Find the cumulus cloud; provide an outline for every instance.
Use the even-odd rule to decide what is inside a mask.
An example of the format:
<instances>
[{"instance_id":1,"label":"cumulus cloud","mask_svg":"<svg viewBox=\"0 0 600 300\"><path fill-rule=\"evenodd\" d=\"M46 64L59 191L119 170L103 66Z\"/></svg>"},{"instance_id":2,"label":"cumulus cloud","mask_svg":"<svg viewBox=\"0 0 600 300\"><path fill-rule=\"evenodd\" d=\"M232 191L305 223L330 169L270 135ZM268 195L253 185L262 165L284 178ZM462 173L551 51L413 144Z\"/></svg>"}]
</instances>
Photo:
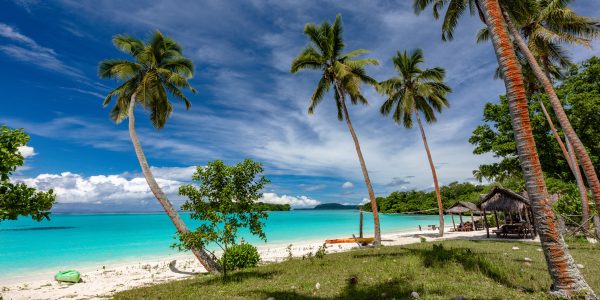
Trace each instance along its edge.
<instances>
[{"instance_id":1,"label":"cumulus cloud","mask_svg":"<svg viewBox=\"0 0 600 300\"><path fill-rule=\"evenodd\" d=\"M121 175L97 175L87 177L69 172L64 172L59 174L41 174L33 178L28 178L17 180L28 185L44 191L53 189L57 196L58 203L95 203L114 202L118 203L127 202L132 202L151 199L153 196L143 176L129 179ZM159 185L167 195L175 195L182 182L174 180L160 178L156 178Z\"/></svg>"},{"instance_id":2,"label":"cumulus cloud","mask_svg":"<svg viewBox=\"0 0 600 300\"><path fill-rule=\"evenodd\" d=\"M309 207L314 206L320 204L320 201L313 199L309 198L306 196L296 196L298 197L285 195L280 196L275 193L263 193L262 198L258 201L273 204L289 204L293 207Z\"/></svg>"},{"instance_id":3,"label":"cumulus cloud","mask_svg":"<svg viewBox=\"0 0 600 300\"><path fill-rule=\"evenodd\" d=\"M368 198L363 198L360 204L362 205L368 203L370 203L370 199Z\"/></svg>"},{"instance_id":4,"label":"cumulus cloud","mask_svg":"<svg viewBox=\"0 0 600 300\"><path fill-rule=\"evenodd\" d=\"M34 150L34 148L29 146L21 146L17 148L19 152L23 157L24 158L26 158L34 156L37 154Z\"/></svg>"},{"instance_id":5,"label":"cumulus cloud","mask_svg":"<svg viewBox=\"0 0 600 300\"><path fill-rule=\"evenodd\" d=\"M344 182L342 185L342 188L353 188L354 186L355 185L351 182L347 181L348 182Z\"/></svg>"}]
</instances>

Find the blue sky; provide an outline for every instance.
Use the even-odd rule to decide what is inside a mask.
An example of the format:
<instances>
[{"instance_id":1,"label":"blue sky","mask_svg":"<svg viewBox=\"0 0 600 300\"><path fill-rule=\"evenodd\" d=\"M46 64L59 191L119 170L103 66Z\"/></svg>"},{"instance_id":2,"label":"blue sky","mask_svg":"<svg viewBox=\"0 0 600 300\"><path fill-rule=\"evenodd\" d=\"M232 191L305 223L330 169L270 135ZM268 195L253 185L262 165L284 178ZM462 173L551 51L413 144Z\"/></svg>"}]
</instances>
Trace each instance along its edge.
<instances>
[{"instance_id":1,"label":"blue sky","mask_svg":"<svg viewBox=\"0 0 600 300\"><path fill-rule=\"evenodd\" d=\"M302 32L304 24L333 20L337 12L343 15L346 49L366 48L372 50L368 57L379 59L382 65L367 69L375 78L382 80L392 76L391 57L397 50L424 48L426 65L447 68L447 82L454 90L449 99L452 106L441 114L438 123L425 127L441 184L472 179L472 171L480 164L495 160L490 156L474 156L468 139L475 126L480 123L482 108L486 101L495 101L504 91L503 83L492 78L496 60L490 44L476 44L474 36L481 24L477 17L464 16L452 43L440 40L440 24L427 13L415 16L410 1L169 1L1 0L0 7L0 87L2 91L0 123L13 127L22 127L31 135L30 150L26 165L17 174L18 179L42 189L53 187L58 194L59 208L87 210L150 210L159 209L142 180L125 124L115 125L108 117L109 109L102 109L102 97L118 83L97 78L97 65L102 59L124 57L110 44L114 34L127 33L144 39L156 28L180 42L197 67L192 84L200 91L191 97L193 108L187 112L179 103L165 128L159 131L151 127L144 112L139 109L137 120L142 144L161 184L176 203L182 201L176 194L177 186L189 180L195 166L220 158L231 164L249 157L264 163L267 177L273 182L265 192L265 201L291 204L300 207L329 202L360 203L367 195L354 148L345 123L337 121L331 94L318 108L313 116L307 116L308 101L319 75L316 71L289 75L290 61L308 42ZM377 113L383 99L369 87L363 90L370 102L370 106L354 106L350 110L377 196L396 190L432 188L431 175L418 131L401 128ZM600 18L600 1L581 0L572 4L576 11ZM574 46L570 52L576 62L598 53L600 45L597 41L592 50Z\"/></svg>"}]
</instances>

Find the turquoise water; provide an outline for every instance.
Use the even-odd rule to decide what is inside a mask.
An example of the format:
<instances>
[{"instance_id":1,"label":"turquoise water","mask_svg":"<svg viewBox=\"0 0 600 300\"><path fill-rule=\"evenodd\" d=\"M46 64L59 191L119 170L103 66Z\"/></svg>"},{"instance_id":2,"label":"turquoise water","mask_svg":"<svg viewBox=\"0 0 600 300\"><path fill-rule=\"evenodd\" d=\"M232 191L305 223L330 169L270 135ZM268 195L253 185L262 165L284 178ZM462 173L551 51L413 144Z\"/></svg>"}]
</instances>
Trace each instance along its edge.
<instances>
[{"instance_id":1,"label":"turquoise water","mask_svg":"<svg viewBox=\"0 0 600 300\"><path fill-rule=\"evenodd\" d=\"M122 261L135 261L144 258L153 258L178 252L169 246L174 242L175 230L167 215L160 213L150 214L53 214L50 221L36 222L26 218L15 221L0 222L0 277L10 277L30 270L75 268L85 266L96 266ZM349 237L353 234L358 234L359 212L354 210L326 211L299 210L284 212L270 212L266 224L267 245L284 244L310 240L324 240L330 238ZM404 230L414 230L419 225L437 224L438 216L406 215L380 215L382 233ZM372 215L365 213L364 224L364 236L372 236ZM243 239L258 246L266 244L242 231ZM184 219L192 228L194 223L186 213Z\"/></svg>"}]
</instances>

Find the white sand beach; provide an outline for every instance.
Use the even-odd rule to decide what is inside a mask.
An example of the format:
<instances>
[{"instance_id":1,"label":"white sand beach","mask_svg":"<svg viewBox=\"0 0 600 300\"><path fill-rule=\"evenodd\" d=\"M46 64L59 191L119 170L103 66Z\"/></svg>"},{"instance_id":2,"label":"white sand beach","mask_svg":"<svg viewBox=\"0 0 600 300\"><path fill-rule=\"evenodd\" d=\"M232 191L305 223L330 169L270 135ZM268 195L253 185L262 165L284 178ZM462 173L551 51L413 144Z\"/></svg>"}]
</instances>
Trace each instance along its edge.
<instances>
[{"instance_id":1,"label":"white sand beach","mask_svg":"<svg viewBox=\"0 0 600 300\"><path fill-rule=\"evenodd\" d=\"M174 280L179 280L205 272L204 268L198 263L192 255L180 255L166 257L161 259L103 266L96 268L79 269L82 275L82 282L75 284L60 283L54 280L52 272L35 274L31 278L21 279L17 283L13 280L0 280L0 295L4 300L15 299L105 299L117 292L138 287L156 284ZM420 242L420 238L424 237L429 241L442 240L437 237L437 231L424 230L422 231L406 231L387 234L382 235L383 245L400 245ZM287 246L281 245L277 246L261 246L259 250L263 263L272 263L284 260L289 256ZM321 241L309 241L305 242L292 244L292 255L298 257L317 250L324 242ZM473 231L471 232L446 232L442 239L485 239L485 231ZM327 253L345 251L357 247L357 244L337 244L327 246ZM539 239L529 241L538 243Z\"/></svg>"}]
</instances>

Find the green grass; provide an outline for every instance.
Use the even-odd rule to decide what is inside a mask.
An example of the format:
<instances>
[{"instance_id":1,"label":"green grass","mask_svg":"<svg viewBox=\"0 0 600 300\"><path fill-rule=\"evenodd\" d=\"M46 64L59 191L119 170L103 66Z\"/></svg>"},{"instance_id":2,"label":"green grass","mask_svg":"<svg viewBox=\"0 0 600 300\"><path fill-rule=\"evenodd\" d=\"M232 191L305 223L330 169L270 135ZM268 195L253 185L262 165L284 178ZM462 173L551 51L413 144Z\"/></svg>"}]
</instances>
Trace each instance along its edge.
<instances>
[{"instance_id":1,"label":"green grass","mask_svg":"<svg viewBox=\"0 0 600 300\"><path fill-rule=\"evenodd\" d=\"M130 290L116 294L114 299L266 299L271 296L278 300L285 299L411 299L410 294L414 291L419 293L422 299L450 299L459 295L471 299L548 299L546 292L551 284L542 252L537 251L539 245L512 241L454 241L427 243L370 249L361 249L335 254L328 254L322 259L300 259L234 272L226 283L218 276L204 275L189 279ZM600 247L573 241L569 249L577 262L586 266L582 271L588 282L596 292L600 292ZM350 284L348 279L354 275L358 283ZM320 283L320 288L315 294L314 289L316 282ZM533 260L530 264L524 261L525 256ZM518 246L520 250L510 250L514 246Z\"/></svg>"}]
</instances>

